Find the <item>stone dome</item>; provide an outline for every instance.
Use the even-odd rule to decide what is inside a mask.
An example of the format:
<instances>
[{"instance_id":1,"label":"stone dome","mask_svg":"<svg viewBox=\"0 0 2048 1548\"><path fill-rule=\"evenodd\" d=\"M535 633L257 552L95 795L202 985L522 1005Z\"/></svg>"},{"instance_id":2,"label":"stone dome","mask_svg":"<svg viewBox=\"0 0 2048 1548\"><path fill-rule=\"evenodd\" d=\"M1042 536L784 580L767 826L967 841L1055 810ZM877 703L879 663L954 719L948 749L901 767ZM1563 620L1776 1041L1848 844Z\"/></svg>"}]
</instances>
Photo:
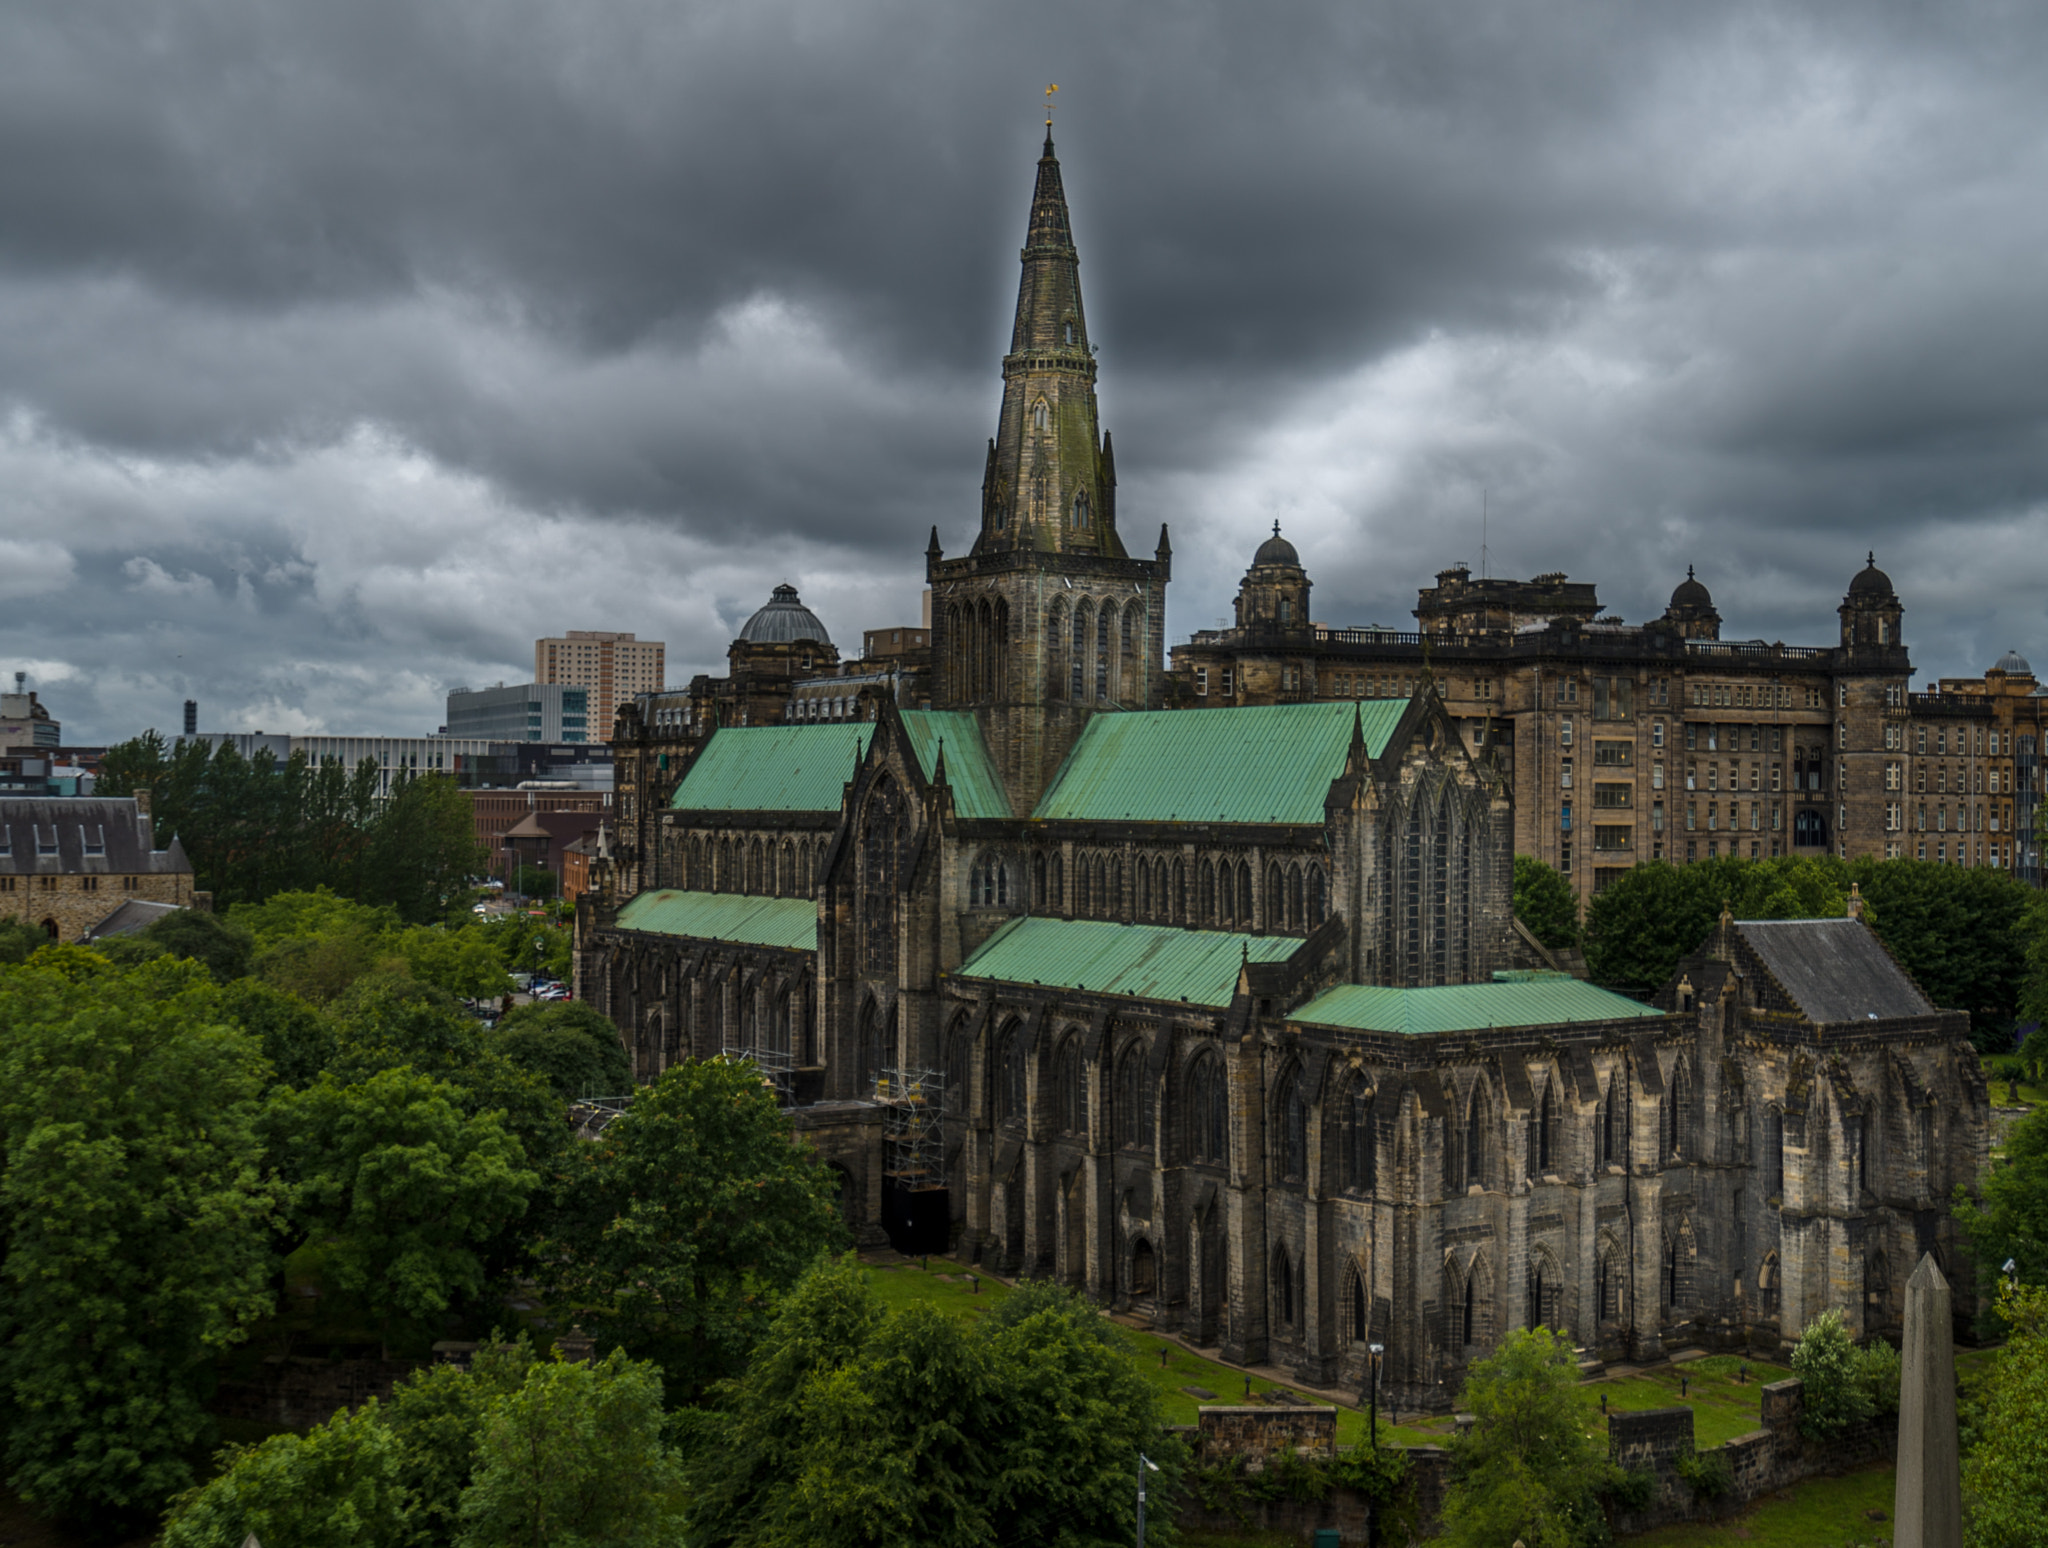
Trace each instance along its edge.
<instances>
[{"instance_id":1,"label":"stone dome","mask_svg":"<svg viewBox=\"0 0 2048 1548\"><path fill-rule=\"evenodd\" d=\"M1880 598L1894 596L1894 588L1887 574L1875 566L1874 555L1872 551L1865 570L1857 573L1849 585L1848 592L1850 597L1863 597Z\"/></svg>"},{"instance_id":2,"label":"stone dome","mask_svg":"<svg viewBox=\"0 0 2048 1548\"><path fill-rule=\"evenodd\" d=\"M2034 676L2032 669L2028 661L2015 650L2009 650L1998 659L1993 669L2000 671L2012 676Z\"/></svg>"},{"instance_id":3,"label":"stone dome","mask_svg":"<svg viewBox=\"0 0 2048 1548\"><path fill-rule=\"evenodd\" d=\"M1280 535L1279 523L1275 521L1273 529L1273 535L1261 544L1255 554L1253 562L1255 566L1273 564L1293 566L1299 568L1300 563L1297 551L1291 543Z\"/></svg>"},{"instance_id":4,"label":"stone dome","mask_svg":"<svg viewBox=\"0 0 2048 1548\"><path fill-rule=\"evenodd\" d=\"M1688 608L1712 608L1712 600L1708 588L1696 579L1693 567L1689 565L1687 579L1676 587L1671 595L1669 607L1673 610Z\"/></svg>"},{"instance_id":5,"label":"stone dome","mask_svg":"<svg viewBox=\"0 0 2048 1548\"><path fill-rule=\"evenodd\" d=\"M748 619L738 637L743 642L757 644L784 644L808 639L827 646L831 642L824 625L800 600L795 588L786 583L774 588L770 601Z\"/></svg>"}]
</instances>

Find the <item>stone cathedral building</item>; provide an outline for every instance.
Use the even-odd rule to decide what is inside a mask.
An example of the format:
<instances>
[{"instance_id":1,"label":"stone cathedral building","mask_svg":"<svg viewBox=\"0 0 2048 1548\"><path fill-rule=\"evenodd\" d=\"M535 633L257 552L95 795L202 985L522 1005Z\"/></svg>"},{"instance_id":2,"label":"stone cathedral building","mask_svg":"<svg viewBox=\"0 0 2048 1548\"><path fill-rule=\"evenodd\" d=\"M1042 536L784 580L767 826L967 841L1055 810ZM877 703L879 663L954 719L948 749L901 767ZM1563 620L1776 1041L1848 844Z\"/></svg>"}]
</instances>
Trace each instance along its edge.
<instances>
[{"instance_id":1,"label":"stone cathedral building","mask_svg":"<svg viewBox=\"0 0 2048 1548\"><path fill-rule=\"evenodd\" d=\"M1961 1016L1931 1006L1856 919L1781 926L1725 922L1651 1005L1513 963L1511 794L1503 760L1464 739L1426 669L1406 697L1168 709L1161 620L1171 558L1164 528L1149 558L1126 550L1059 166L1048 135L1032 203L1015 324L973 543L956 557L929 543L933 694L927 709L878 698L872 717L683 729L621 714L621 822L578 909L580 992L618 1024L643 1079L685 1058L750 1057L839 1176L849 1221L870 1239L941 1245L1006 1273L1052 1276L1245 1362L1283 1361L1310 1382L1361 1382L1372 1342L1385 1346L1384 1389L1405 1407L1447 1405L1465 1367L1510 1328L1540 1321L1608 1353L1650 1357L1674 1340L1774 1344L1828 1304L1872 1331L1898 1322L1897 1267L1955 1245L1942 1200L1983 1160L1987 1101Z\"/></svg>"}]
</instances>

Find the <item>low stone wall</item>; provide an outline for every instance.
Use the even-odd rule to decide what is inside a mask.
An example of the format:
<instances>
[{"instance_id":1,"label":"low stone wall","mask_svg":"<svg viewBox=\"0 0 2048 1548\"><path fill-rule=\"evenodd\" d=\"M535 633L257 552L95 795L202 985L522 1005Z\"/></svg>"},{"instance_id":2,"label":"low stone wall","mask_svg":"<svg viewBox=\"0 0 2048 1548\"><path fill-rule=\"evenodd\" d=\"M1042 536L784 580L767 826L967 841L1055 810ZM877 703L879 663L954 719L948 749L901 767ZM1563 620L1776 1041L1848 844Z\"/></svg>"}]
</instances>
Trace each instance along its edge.
<instances>
[{"instance_id":1,"label":"low stone wall","mask_svg":"<svg viewBox=\"0 0 2048 1548\"><path fill-rule=\"evenodd\" d=\"M1372 1510L1366 1497L1347 1487L1334 1486L1326 1499L1314 1501L1279 1500L1273 1501L1246 1500L1241 1505L1241 1512L1210 1512L1191 1505L1175 1517L1181 1529L1231 1537L1253 1531L1285 1534L1311 1545L1318 1531L1336 1529L1345 1548L1368 1543Z\"/></svg>"},{"instance_id":2,"label":"low stone wall","mask_svg":"<svg viewBox=\"0 0 2048 1548\"><path fill-rule=\"evenodd\" d=\"M1200 1406L1195 1444L1197 1458L1209 1463L1240 1456L1250 1459L1255 1471L1265 1458L1283 1449L1305 1452L1326 1460L1336 1456L1337 1411L1336 1407L1270 1407L1254 1405Z\"/></svg>"},{"instance_id":3,"label":"low stone wall","mask_svg":"<svg viewBox=\"0 0 2048 1548\"><path fill-rule=\"evenodd\" d=\"M418 1369L416 1362L369 1359L330 1361L299 1357L273 1357L265 1360L252 1377L220 1381L210 1407L216 1415L253 1419L302 1430L329 1420L337 1410L355 1408L372 1398L388 1400L395 1384Z\"/></svg>"},{"instance_id":4,"label":"low stone wall","mask_svg":"<svg viewBox=\"0 0 2048 1548\"><path fill-rule=\"evenodd\" d=\"M1632 1471L1654 1473L1657 1493L1643 1510L1614 1512L1612 1525L1617 1534L1635 1533L1678 1522L1714 1520L1738 1513L1757 1499L1814 1476L1842 1472L1895 1454L1895 1423L1888 1419L1859 1425L1824 1442L1807 1441L1797 1427L1803 1409L1801 1381L1792 1379L1766 1385L1761 1392L1761 1427L1703 1455L1719 1454L1728 1465L1729 1488L1714 1500L1699 1497L1677 1472L1679 1459L1694 1454L1693 1411L1685 1407L1609 1415L1610 1459Z\"/></svg>"},{"instance_id":5,"label":"low stone wall","mask_svg":"<svg viewBox=\"0 0 2048 1548\"><path fill-rule=\"evenodd\" d=\"M2028 1105L2014 1106L1993 1106L1990 1115L1990 1144L1994 1149L2004 1147L2008 1142L2011 1130L2032 1113L2033 1109Z\"/></svg>"}]
</instances>

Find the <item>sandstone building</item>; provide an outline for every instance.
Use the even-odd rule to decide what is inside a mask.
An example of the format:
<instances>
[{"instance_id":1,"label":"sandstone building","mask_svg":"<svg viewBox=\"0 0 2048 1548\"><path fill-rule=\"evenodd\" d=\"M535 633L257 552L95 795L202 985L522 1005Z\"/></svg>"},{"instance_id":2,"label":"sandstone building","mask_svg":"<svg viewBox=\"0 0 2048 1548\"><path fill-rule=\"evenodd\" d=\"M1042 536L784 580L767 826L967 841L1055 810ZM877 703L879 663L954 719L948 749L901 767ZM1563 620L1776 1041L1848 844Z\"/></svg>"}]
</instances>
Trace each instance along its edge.
<instances>
[{"instance_id":1,"label":"sandstone building","mask_svg":"<svg viewBox=\"0 0 2048 1548\"><path fill-rule=\"evenodd\" d=\"M44 931L51 939L72 944L89 935L126 903L143 902L190 907L210 907L210 895L193 891L193 869L176 838L162 851L154 847L147 794L129 798L64 798L0 797L0 917L10 917Z\"/></svg>"},{"instance_id":2,"label":"sandstone building","mask_svg":"<svg viewBox=\"0 0 2048 1548\"><path fill-rule=\"evenodd\" d=\"M1531 580L1476 579L1459 566L1419 593L1416 630L1329 627L1309 622L1310 579L1295 548L1278 530L1258 548L1241 585L1232 627L1200 632L1174 650L1174 701L1202 706L1408 697L1428 666L1469 746L1497 755L1513 793L1516 850L1558 866L1588 898L1640 861L1817 854L1906 858L2011 869L2036 886L2042 879L2034 825L2048 697L2024 659L2010 652L1982 679L1945 680L1913 694L1900 598L1874 558L1852 577L1839 610L1839 641L1822 647L1721 638L1722 619L1706 586L1689 571L1661 616L1638 626L1603 618L1594 586L1551 573Z\"/></svg>"},{"instance_id":3,"label":"sandstone building","mask_svg":"<svg viewBox=\"0 0 2048 1548\"><path fill-rule=\"evenodd\" d=\"M683 1058L751 1058L835 1171L856 1228L1071 1284L1243 1361L1280 1361L1314 1382L1360 1382L1371 1342L1385 1345L1388 1395L1405 1406L1446 1406L1466 1365L1513 1327L1543 1322L1609 1353L1648 1358L1676 1339L1774 1347L1825 1304L1874 1329L1897 1317L1892 1267L1956 1244L1941 1200L1983 1157L1987 1113L1965 1017L1931 1007L1857 919L1784 927L1726 922L1650 1005L1513 963L1514 741L1475 732L1456 666L1417 655L1398 689L1321 693L1290 679L1314 654L1253 664L1254 686L1177 696L1162 663L1169 542L1134 557L1122 540L1065 198L1049 137L1038 170L1003 398L972 544L949 558L934 532L925 557L932 602L928 705L883 690L820 714L792 686L831 651L821 625L771 622L706 694L651 696L621 714L619 826L601 837L578 915L579 993L617 1022L643 1080ZM1277 533L1255 560L1238 626L1300 632L1309 598L1297 557ZM1554 577L1532 591L1445 598L1465 629L1514 629L1527 613L1593 619L1592 592ZM1686 698L1656 699L1666 763L1723 754L1720 706ZM1894 635L1843 646L1881 684L1897 653ZM1711 642L1711 603L1691 600L1675 639ZM1888 586L1846 623L1897 625ZM1206 668L1243 672L1249 651Z\"/></svg>"}]
</instances>

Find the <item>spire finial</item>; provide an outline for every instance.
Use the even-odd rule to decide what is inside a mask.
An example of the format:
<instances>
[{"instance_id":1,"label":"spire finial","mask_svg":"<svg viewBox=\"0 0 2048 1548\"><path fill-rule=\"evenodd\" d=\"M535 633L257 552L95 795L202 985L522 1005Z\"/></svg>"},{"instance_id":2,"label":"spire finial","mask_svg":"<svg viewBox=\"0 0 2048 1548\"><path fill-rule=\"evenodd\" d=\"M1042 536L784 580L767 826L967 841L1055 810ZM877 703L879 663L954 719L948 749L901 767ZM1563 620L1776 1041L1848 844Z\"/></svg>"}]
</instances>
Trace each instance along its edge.
<instances>
[{"instance_id":1,"label":"spire finial","mask_svg":"<svg viewBox=\"0 0 2048 1548\"><path fill-rule=\"evenodd\" d=\"M1281 527L1279 521L1276 519L1273 524L1273 534L1276 538L1280 535Z\"/></svg>"},{"instance_id":2,"label":"spire finial","mask_svg":"<svg viewBox=\"0 0 2048 1548\"><path fill-rule=\"evenodd\" d=\"M1045 105L1046 146L1049 154L1052 142L1051 130L1053 121L1054 97L1059 89L1058 84L1048 84L1044 91Z\"/></svg>"},{"instance_id":3,"label":"spire finial","mask_svg":"<svg viewBox=\"0 0 2048 1548\"><path fill-rule=\"evenodd\" d=\"M1695 578L1695 573L1694 566L1691 564L1688 565L1688 580L1691 580Z\"/></svg>"},{"instance_id":4,"label":"spire finial","mask_svg":"<svg viewBox=\"0 0 2048 1548\"><path fill-rule=\"evenodd\" d=\"M1867 560L1868 566L1874 568L1874 549L1867 552Z\"/></svg>"}]
</instances>

